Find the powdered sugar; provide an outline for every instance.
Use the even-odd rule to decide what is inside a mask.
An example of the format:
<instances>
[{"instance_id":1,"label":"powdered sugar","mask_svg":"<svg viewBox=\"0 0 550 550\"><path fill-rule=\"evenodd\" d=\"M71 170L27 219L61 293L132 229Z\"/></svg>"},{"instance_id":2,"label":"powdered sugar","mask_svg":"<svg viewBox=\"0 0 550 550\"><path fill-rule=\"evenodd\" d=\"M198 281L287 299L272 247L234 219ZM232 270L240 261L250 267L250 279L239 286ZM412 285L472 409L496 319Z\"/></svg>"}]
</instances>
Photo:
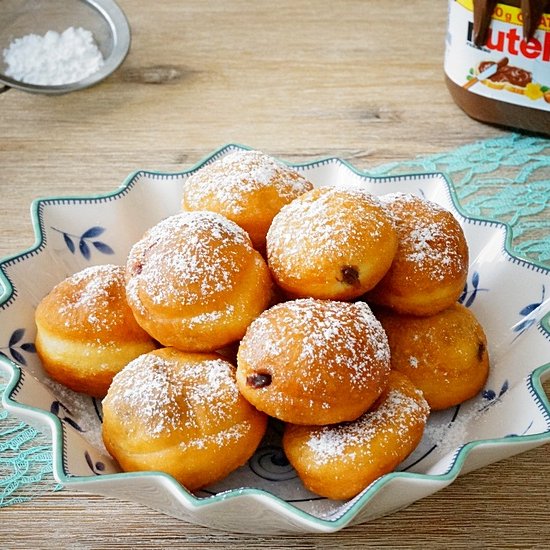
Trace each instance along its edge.
<instances>
[{"instance_id":1,"label":"powdered sugar","mask_svg":"<svg viewBox=\"0 0 550 550\"><path fill-rule=\"evenodd\" d=\"M103 443L101 433L100 410L101 406L97 399L83 394L75 392L63 385L50 378L46 377L43 380L46 386L50 388L58 403L60 408L60 412L57 416L63 419L69 418L72 426L76 425L79 434L94 447L101 452L108 455Z\"/></svg>"},{"instance_id":2,"label":"powdered sugar","mask_svg":"<svg viewBox=\"0 0 550 550\"><path fill-rule=\"evenodd\" d=\"M412 397L397 389L391 389L379 407L362 415L359 419L353 422L323 427L313 432L311 436L307 441L307 446L313 453L315 464L323 464L333 461L353 461L356 457L356 451L366 458L374 438L388 438L400 440L402 446L408 439L411 425L426 422L429 412L429 408L420 391L416 390L416 396ZM373 463L377 458L373 455L372 459Z\"/></svg>"},{"instance_id":3,"label":"powdered sugar","mask_svg":"<svg viewBox=\"0 0 550 550\"><path fill-rule=\"evenodd\" d=\"M64 326L68 329L72 328L81 329L81 323L86 323L86 329L94 333L106 331L124 322L125 317L122 306L128 308L125 304L124 277L124 269L120 266L108 264L86 268L63 281L57 289L62 291L54 297L58 300L57 311ZM118 304L113 308L112 303Z\"/></svg>"},{"instance_id":4,"label":"powdered sugar","mask_svg":"<svg viewBox=\"0 0 550 550\"><path fill-rule=\"evenodd\" d=\"M171 430L177 428L177 403L174 399L170 387L168 370L170 365L162 358L151 354L139 358L129 363L122 372L115 375L108 395L104 401L104 407L107 405L130 419L133 415L137 415L140 420L140 427L145 428L145 434L151 436L159 436L167 430Z\"/></svg>"},{"instance_id":5,"label":"powdered sugar","mask_svg":"<svg viewBox=\"0 0 550 550\"><path fill-rule=\"evenodd\" d=\"M102 55L95 42L91 32L80 27L69 27L60 34L50 30L43 37L32 33L16 39L2 52L7 67L5 75L21 82L38 85L61 85L79 81L98 71L104 63Z\"/></svg>"},{"instance_id":6,"label":"powdered sugar","mask_svg":"<svg viewBox=\"0 0 550 550\"><path fill-rule=\"evenodd\" d=\"M259 151L239 150L229 154L204 167L189 177L184 188L184 201L192 208L199 208L204 197L208 197L224 206L228 213L236 215L241 214L249 205L249 197L268 187L272 187L284 204L288 202L313 187L302 175L278 162L273 158Z\"/></svg>"},{"instance_id":7,"label":"powdered sugar","mask_svg":"<svg viewBox=\"0 0 550 550\"><path fill-rule=\"evenodd\" d=\"M390 193L380 197L381 201L386 204L395 221L400 240L397 258L411 266L414 271L421 271L433 281L442 281L450 273L462 271L467 261L463 251L467 247L462 240L461 229L450 213L435 203L406 193Z\"/></svg>"},{"instance_id":8,"label":"powdered sugar","mask_svg":"<svg viewBox=\"0 0 550 550\"><path fill-rule=\"evenodd\" d=\"M226 304L226 307L222 310L216 310L202 313L186 319L187 325L191 328L198 327L202 325L212 324L234 315L236 309L233 304Z\"/></svg>"},{"instance_id":9,"label":"powdered sugar","mask_svg":"<svg viewBox=\"0 0 550 550\"><path fill-rule=\"evenodd\" d=\"M459 413L454 416L451 421L445 422L438 421L430 422L427 426L425 432L425 439L432 445L438 447L438 451L443 454L455 451L468 442L475 441L474 433L481 433L481 424L487 421L487 415L491 409L495 415L495 407L500 407L502 403L500 400L496 400L491 403L491 407L486 407L481 409L477 409L473 407L463 406L459 409Z\"/></svg>"},{"instance_id":10,"label":"powdered sugar","mask_svg":"<svg viewBox=\"0 0 550 550\"><path fill-rule=\"evenodd\" d=\"M124 370L116 375L104 405L120 416L120 420L123 424L126 416L128 426L138 426L139 433L135 436L159 438L171 433L175 430L189 430L200 433L215 433L216 424L224 421L240 397L230 363L221 359L210 359L189 362L182 366L177 364L173 358L159 353L149 353L141 356L127 365ZM207 415L200 411L208 411Z\"/></svg>"},{"instance_id":11,"label":"powdered sugar","mask_svg":"<svg viewBox=\"0 0 550 550\"><path fill-rule=\"evenodd\" d=\"M236 224L215 213L199 212L185 212L167 218L149 230L145 236L131 249L127 264L127 290L128 298L135 307L142 307L144 297L156 306L169 308L176 304L180 306L200 303L207 304L217 294L230 290L235 285L235 274L243 271L248 265L247 249L252 252L250 240L247 234Z\"/></svg>"},{"instance_id":12,"label":"powdered sugar","mask_svg":"<svg viewBox=\"0 0 550 550\"><path fill-rule=\"evenodd\" d=\"M366 303L362 302L351 303L308 299L300 299L276 305L256 319L248 329L243 348L247 363L262 366L288 364L290 368L277 368L277 379L281 384L286 377L298 381L303 390L300 399L305 401L309 397L319 402L332 396L326 380L332 378L331 386L335 383L344 387L366 388L372 385L389 365L389 347L386 334ZM282 399L289 400L293 397L284 395ZM290 365L300 365L299 370Z\"/></svg>"}]
</instances>

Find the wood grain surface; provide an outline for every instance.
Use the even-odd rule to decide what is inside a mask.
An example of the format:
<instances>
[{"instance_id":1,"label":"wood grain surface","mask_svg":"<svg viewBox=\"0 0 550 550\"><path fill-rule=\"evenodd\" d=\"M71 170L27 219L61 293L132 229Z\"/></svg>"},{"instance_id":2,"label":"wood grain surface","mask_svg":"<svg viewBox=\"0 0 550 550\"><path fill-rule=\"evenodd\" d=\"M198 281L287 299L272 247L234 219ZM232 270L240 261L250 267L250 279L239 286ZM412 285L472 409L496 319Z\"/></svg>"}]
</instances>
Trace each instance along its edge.
<instances>
[{"instance_id":1,"label":"wood grain surface","mask_svg":"<svg viewBox=\"0 0 550 550\"><path fill-rule=\"evenodd\" d=\"M444 85L443 64L447 3L415 0L271 1L119 0L133 29L130 55L116 73L94 88L55 98L10 90L0 94L0 257L33 245L34 238L28 210L32 199L45 196L88 194L113 190L135 169L175 171L192 166L213 150L229 142L245 144L292 162L337 155L362 168L452 149L477 140L504 135L507 131L471 121L452 101ZM550 465L548 445L463 476L446 489L388 517L328 535L280 536L254 536L225 533L178 521L135 504L71 491L46 492L27 503L0 509L0 547L8 549L46 548L299 548L547 548L549 544Z\"/></svg>"}]
</instances>

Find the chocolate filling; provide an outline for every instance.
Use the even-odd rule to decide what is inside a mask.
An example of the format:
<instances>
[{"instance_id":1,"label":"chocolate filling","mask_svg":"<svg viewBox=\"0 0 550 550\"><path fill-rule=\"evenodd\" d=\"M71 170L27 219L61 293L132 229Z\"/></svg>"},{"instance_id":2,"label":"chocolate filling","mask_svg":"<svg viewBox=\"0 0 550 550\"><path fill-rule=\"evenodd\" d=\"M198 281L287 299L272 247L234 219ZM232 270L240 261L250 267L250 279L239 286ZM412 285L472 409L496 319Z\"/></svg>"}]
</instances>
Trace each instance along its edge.
<instances>
[{"instance_id":1,"label":"chocolate filling","mask_svg":"<svg viewBox=\"0 0 550 550\"><path fill-rule=\"evenodd\" d=\"M271 374L267 373L260 373L258 372L247 376L246 381L247 385L256 388L261 388L269 386L272 382L272 378Z\"/></svg>"},{"instance_id":2,"label":"chocolate filling","mask_svg":"<svg viewBox=\"0 0 550 550\"><path fill-rule=\"evenodd\" d=\"M486 348L485 344L483 342L479 342L477 351L477 355L478 361L482 361Z\"/></svg>"},{"instance_id":3,"label":"chocolate filling","mask_svg":"<svg viewBox=\"0 0 550 550\"><path fill-rule=\"evenodd\" d=\"M358 269L354 266L345 266L341 268L342 279L342 283L343 282L351 286L356 285L359 281L359 276Z\"/></svg>"}]
</instances>

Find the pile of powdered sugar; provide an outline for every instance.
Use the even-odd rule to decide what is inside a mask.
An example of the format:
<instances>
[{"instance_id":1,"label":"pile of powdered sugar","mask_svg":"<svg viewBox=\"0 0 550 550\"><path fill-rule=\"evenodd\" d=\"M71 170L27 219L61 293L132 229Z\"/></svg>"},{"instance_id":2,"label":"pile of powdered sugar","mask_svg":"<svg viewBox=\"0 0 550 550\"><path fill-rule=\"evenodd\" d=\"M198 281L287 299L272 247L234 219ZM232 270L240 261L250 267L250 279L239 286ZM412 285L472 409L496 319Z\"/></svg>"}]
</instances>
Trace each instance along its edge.
<instances>
[{"instance_id":1,"label":"pile of powdered sugar","mask_svg":"<svg viewBox=\"0 0 550 550\"><path fill-rule=\"evenodd\" d=\"M13 40L8 47L3 50L3 58L7 67L5 75L23 83L39 85L62 85L79 81L97 72L104 63L103 57L95 42L91 32L80 27L70 27L61 33L49 30L44 36L29 34Z\"/></svg>"}]
</instances>

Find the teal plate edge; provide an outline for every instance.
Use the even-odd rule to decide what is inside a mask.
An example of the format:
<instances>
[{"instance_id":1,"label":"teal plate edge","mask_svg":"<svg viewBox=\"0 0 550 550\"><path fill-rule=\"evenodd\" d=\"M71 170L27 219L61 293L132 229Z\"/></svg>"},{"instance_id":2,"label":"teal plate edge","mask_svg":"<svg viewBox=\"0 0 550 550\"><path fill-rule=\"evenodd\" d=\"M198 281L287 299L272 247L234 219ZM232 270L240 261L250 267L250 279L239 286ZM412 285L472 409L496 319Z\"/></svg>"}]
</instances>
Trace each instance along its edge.
<instances>
[{"instance_id":1,"label":"teal plate edge","mask_svg":"<svg viewBox=\"0 0 550 550\"><path fill-rule=\"evenodd\" d=\"M101 475L101 482L117 479L148 476L160 478L176 493L189 510L195 509L246 495L269 499L272 504L292 515L298 516L304 523L313 525L318 532L335 532L349 525L370 499L392 480L399 477L438 482L444 487L454 481L460 473L470 452L477 446L499 444L505 440L507 444L529 444L533 447L550 442L550 428L543 433L531 435L515 435L504 438L483 439L465 444L457 452L447 472L435 475L406 472L394 472L384 475L376 481L339 516L333 519L318 518L298 508L265 490L252 488L238 488L205 498L197 498L169 475L156 472L134 472ZM191 173L233 150L254 148L242 144L228 143L207 155L186 170L170 173L148 170L138 170L129 174L119 188L103 194L37 198L31 205L31 213L35 242L32 246L16 254L0 259L0 282L5 290L0 297L0 308L4 308L13 298L13 286L4 271L4 265L39 250L43 245L43 235L38 213L42 203L52 202L106 200L125 194L139 175L148 175L159 178L171 178ZM11 396L22 380L21 367L6 357L0 356L0 367L9 378L2 396L2 405L15 414L19 414L27 420L34 419L41 430L46 423L51 431L53 452L53 474L61 484L75 488L83 483L91 489L100 479L93 477L67 475L64 470L63 459L63 429L61 420L53 413L15 401ZM505 252L513 258L550 274L550 269L541 263L520 257L512 251L512 232L509 224L468 215L460 204L453 184L447 175L441 172L414 173L415 177L439 177L444 180L455 209L467 220L485 222L505 228ZM529 384L533 394L546 417L550 419L550 402L541 383L550 377L550 362L539 367L530 374ZM326 164L338 162L360 177L366 177L378 183L407 177L407 175L375 177L369 175L368 171L361 171L346 160L336 157L324 157L319 159L302 163L283 163L296 168L312 168ZM550 312L539 322L546 338L550 341Z\"/></svg>"}]
</instances>

